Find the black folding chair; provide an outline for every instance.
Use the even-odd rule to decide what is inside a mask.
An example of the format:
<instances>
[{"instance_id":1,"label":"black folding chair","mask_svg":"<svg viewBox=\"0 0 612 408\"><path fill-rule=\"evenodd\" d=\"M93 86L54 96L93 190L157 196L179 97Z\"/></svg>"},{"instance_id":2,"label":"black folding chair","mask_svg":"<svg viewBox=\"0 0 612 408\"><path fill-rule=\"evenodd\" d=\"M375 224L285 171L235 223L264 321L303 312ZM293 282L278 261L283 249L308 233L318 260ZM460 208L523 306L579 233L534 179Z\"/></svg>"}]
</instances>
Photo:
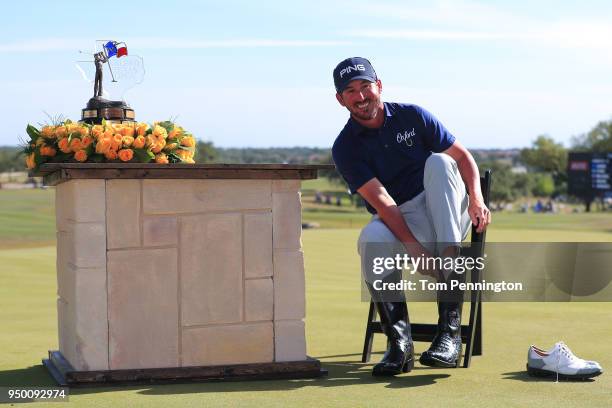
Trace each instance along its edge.
<instances>
[{"instance_id":1,"label":"black folding chair","mask_svg":"<svg viewBox=\"0 0 612 408\"><path fill-rule=\"evenodd\" d=\"M466 344L463 356L463 367L468 369L472 355L482 355L482 307L480 290L471 291L471 302L469 324L461 326L461 342ZM376 320L376 310L374 304L371 300L365 334L365 338L362 356L362 362L368 362L370 358L374 333L383 333L381 322ZM483 256L486 235L486 231L481 233L476 232L476 228L472 225L470 245L462 247L461 255L474 258ZM412 340L417 341L432 342L437 330L437 324L411 323ZM481 178L481 189L485 204L489 207L489 202L491 179L491 170L486 170ZM471 271L471 282L480 282L481 271L474 267ZM461 353L457 361L457 367L460 367Z\"/></svg>"}]
</instances>

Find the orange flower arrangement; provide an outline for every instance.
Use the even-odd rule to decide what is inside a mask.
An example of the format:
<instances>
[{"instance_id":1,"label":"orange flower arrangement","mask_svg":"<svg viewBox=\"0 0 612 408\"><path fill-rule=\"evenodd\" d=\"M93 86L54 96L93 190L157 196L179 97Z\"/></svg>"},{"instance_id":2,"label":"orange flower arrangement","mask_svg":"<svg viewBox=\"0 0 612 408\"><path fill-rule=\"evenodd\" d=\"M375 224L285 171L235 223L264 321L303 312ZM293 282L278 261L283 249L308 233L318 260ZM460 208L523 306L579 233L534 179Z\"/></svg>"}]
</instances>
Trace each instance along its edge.
<instances>
[{"instance_id":1,"label":"orange flower arrangement","mask_svg":"<svg viewBox=\"0 0 612 408\"><path fill-rule=\"evenodd\" d=\"M153 162L161 164L181 162L186 163L195 163L194 156L197 145L196 139L187 131L170 121L156 122L152 125L140 122L126 123L112 123L103 121L103 124L93 125L67 120L55 124L42 126L40 130L29 124L26 129L30 138L24 145L25 163L27 168L36 171L41 164L51 162L139 162L144 163Z\"/></svg>"}]
</instances>

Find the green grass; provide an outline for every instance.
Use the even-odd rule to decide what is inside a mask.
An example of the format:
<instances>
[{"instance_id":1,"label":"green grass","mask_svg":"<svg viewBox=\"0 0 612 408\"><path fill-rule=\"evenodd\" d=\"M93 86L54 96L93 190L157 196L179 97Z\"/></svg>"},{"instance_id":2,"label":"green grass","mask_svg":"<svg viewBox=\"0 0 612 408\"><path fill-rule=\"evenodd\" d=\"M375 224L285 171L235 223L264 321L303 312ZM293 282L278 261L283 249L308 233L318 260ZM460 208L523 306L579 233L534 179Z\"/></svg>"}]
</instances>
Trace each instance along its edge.
<instances>
[{"instance_id":1,"label":"green grass","mask_svg":"<svg viewBox=\"0 0 612 408\"><path fill-rule=\"evenodd\" d=\"M612 366L610 339L612 335L612 303L488 303L484 305L484 356L474 357L470 369L433 369L416 365L414 372L391 379L375 379L370 375L371 365L359 363L368 304L360 301L360 275L356 244L359 228L370 216L349 210L327 211L322 207L303 214L320 222L322 226L351 225L353 229L332 229L305 230L303 235L306 269L307 314L306 323L308 354L322 360L330 375L326 379L168 385L162 386L110 387L72 390L70 403L74 406L104 407L109 406L284 406L291 404L302 406L404 406L412 404L422 406L549 406L553 407L610 406L612 379L607 372L592 382L562 383L532 379L526 376L524 369L527 347L533 343L547 348L558 340L565 340L578 356L599 361L605 370ZM54 383L39 363L48 350L57 348L55 254L55 246L39 246L54 241L53 190L0 191L0 240L3 244L0 251L0 323L0 386L50 386ZM496 213L487 239L491 241L612 241L610 215L604 213L556 215ZM435 320L434 305L429 303L409 303L412 322L431 322ZM376 335L373 360L378 360L384 347L383 335ZM417 342L416 351L420 354L428 345Z\"/></svg>"},{"instance_id":2,"label":"green grass","mask_svg":"<svg viewBox=\"0 0 612 408\"><path fill-rule=\"evenodd\" d=\"M325 379L92 388L72 390L70 403L74 406L160 406L285 406L289 403L299 406L404 406L417 400L420 406L549 406L554 407L593 406L609 406L612 378L607 373L590 382L556 384L552 381L534 380L526 376L524 369L526 349L532 342L546 348L559 339L566 341L579 356L599 361L605 369L612 366L610 348L612 303L488 303L484 305L484 355L474 358L470 369L433 369L417 365L413 372L390 379L376 379L370 376L371 364L359 363L368 304L360 301L359 265L354 246L358 230L328 230L305 231L304 239L307 285L307 342L309 355L321 359L330 376ZM0 250L0 262L4 265L0 285L0 319L3 323L1 334L0 386L52 386L52 381L39 363L47 350L57 348L55 300L55 247ZM434 305L430 303L413 303L409 305L412 321L434 321ZM383 336L377 334L374 346L376 352L383 351ZM416 343L416 351L420 354L426 347L426 343ZM381 358L378 352L372 361Z\"/></svg>"},{"instance_id":3,"label":"green grass","mask_svg":"<svg viewBox=\"0 0 612 408\"><path fill-rule=\"evenodd\" d=\"M4 190L0 190L0 248L31 246L41 246L55 244L55 218L54 189Z\"/></svg>"}]
</instances>

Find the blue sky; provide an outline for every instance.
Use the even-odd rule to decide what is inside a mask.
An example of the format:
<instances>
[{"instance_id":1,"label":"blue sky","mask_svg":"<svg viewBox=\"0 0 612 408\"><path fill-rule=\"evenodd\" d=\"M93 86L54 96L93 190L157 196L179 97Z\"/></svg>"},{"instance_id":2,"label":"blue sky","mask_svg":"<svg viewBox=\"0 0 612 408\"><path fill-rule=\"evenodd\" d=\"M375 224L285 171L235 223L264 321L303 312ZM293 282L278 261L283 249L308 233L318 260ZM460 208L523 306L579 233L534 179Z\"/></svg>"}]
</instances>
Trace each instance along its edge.
<instances>
[{"instance_id":1,"label":"blue sky","mask_svg":"<svg viewBox=\"0 0 612 408\"><path fill-rule=\"evenodd\" d=\"M278 1L74 2L22 1L5 4L0 32L0 88L2 92L0 145L17 145L27 123L45 122L47 113L77 119L93 90L75 68L79 50L91 50L97 38L126 42L130 54L142 56L146 71L145 82L124 94L141 122L173 118L199 138L223 147L330 146L347 119L347 112L335 102L331 71L340 60L350 56L369 57L383 82L384 100L419 104L432 112L469 148L527 147L538 134L547 134L568 146L570 137L587 131L601 120L612 119L612 1L485 1Z\"/></svg>"}]
</instances>

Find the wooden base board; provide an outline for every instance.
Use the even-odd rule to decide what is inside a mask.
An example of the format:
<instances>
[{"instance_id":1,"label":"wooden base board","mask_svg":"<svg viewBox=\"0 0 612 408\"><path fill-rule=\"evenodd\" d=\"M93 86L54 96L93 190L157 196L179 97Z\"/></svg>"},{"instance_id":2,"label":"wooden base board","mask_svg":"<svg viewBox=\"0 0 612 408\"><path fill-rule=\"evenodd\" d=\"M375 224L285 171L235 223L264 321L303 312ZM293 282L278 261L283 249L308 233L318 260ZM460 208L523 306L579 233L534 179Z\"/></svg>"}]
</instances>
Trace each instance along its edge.
<instances>
[{"instance_id":1,"label":"wooden base board","mask_svg":"<svg viewBox=\"0 0 612 408\"><path fill-rule=\"evenodd\" d=\"M49 359L42 359L43 364L59 386L77 387L147 384L158 384L213 381L233 381L314 378L327 375L327 370L321 368L320 361L309 357L303 361L280 362L208 366L181 367L138 369L79 371L75 370L59 351L49 351Z\"/></svg>"}]
</instances>

